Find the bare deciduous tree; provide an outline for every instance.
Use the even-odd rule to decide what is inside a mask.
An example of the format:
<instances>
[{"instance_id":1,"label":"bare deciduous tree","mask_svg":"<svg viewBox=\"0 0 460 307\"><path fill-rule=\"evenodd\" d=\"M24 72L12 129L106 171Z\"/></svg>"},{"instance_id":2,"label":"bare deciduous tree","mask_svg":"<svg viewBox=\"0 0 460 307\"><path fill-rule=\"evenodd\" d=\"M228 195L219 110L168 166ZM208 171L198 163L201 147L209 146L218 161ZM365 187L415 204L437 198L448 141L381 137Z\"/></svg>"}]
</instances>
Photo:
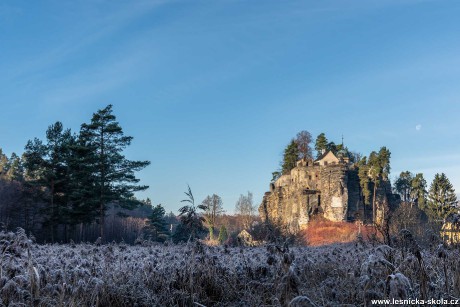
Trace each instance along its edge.
<instances>
[{"instance_id":1,"label":"bare deciduous tree","mask_svg":"<svg viewBox=\"0 0 460 307\"><path fill-rule=\"evenodd\" d=\"M204 210L204 215L206 222L207 223L209 227L215 227L216 223L216 218L224 212L223 207L223 202L220 196L213 194L212 196L208 196L204 199L199 207L200 209Z\"/></svg>"},{"instance_id":2,"label":"bare deciduous tree","mask_svg":"<svg viewBox=\"0 0 460 307\"><path fill-rule=\"evenodd\" d=\"M237 202L235 208L235 212L236 214L241 216L243 222L243 226L245 229L249 228L252 221L254 217L255 211L255 207L253 204L253 195L252 193L248 191L247 195L245 195L241 194L240 197Z\"/></svg>"},{"instance_id":3,"label":"bare deciduous tree","mask_svg":"<svg viewBox=\"0 0 460 307\"><path fill-rule=\"evenodd\" d=\"M312 150L310 146L310 145L312 141L312 137L311 135L308 131L304 130L298 133L296 137L295 142L297 143L299 152L299 157L297 157L301 159L304 158L311 158L313 157Z\"/></svg>"}]
</instances>

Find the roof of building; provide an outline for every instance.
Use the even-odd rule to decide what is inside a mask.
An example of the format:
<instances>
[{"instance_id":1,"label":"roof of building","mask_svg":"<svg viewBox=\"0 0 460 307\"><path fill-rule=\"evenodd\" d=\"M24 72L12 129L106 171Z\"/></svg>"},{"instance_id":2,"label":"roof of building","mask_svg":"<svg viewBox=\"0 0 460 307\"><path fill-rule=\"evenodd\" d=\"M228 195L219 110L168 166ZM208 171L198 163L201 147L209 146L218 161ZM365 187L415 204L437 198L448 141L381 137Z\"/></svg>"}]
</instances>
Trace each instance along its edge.
<instances>
[{"instance_id":1,"label":"roof of building","mask_svg":"<svg viewBox=\"0 0 460 307\"><path fill-rule=\"evenodd\" d=\"M328 150L325 152L314 161L315 162L319 161L326 157L329 153L330 151L337 159L337 156L330 150Z\"/></svg>"}]
</instances>

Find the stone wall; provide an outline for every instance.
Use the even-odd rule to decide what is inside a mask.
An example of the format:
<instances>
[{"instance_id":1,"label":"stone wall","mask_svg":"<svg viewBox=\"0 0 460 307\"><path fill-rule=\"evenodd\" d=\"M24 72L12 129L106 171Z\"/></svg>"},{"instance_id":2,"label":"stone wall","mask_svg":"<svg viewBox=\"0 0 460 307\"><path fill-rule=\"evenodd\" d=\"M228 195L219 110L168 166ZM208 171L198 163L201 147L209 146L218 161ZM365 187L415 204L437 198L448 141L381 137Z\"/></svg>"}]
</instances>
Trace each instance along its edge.
<instances>
[{"instance_id":1,"label":"stone wall","mask_svg":"<svg viewBox=\"0 0 460 307\"><path fill-rule=\"evenodd\" d=\"M294 233L306 227L311 217L318 215L332 221L349 221L362 220L368 223L372 222L372 199L370 204L364 205L357 170L347 163L343 163L321 166L311 164L307 166L299 162L296 167L288 174L282 176L270 186L270 192L265 193L259 209L259 213L262 219L274 224L282 226L287 230ZM377 221L381 221L383 217L383 208L394 206L395 198L391 191L391 184L387 181L383 181L376 192Z\"/></svg>"}]
</instances>

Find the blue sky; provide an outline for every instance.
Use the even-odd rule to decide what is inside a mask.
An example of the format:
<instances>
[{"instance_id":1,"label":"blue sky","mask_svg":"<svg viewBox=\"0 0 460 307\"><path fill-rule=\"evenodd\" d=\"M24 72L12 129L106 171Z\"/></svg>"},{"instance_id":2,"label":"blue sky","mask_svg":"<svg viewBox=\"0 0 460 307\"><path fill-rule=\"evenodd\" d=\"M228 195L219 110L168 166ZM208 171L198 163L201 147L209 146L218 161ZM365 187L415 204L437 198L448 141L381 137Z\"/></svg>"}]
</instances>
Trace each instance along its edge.
<instances>
[{"instance_id":1,"label":"blue sky","mask_svg":"<svg viewBox=\"0 0 460 307\"><path fill-rule=\"evenodd\" d=\"M436 172L445 172L458 192L460 188L460 18L460 1L375 0L355 1L95 1L1 1L0 5L0 104L0 146L7 153L22 152L28 139L44 137L47 126L59 120L74 131L98 109L113 103L114 112L127 135L134 136L133 144L127 151L128 158L152 161L152 164L138 175L151 188L138 196L147 197L173 211L177 210L189 183L198 201L213 193L222 196L226 210L231 213L240 194L252 191L257 205L268 187L272 172L278 167L283 148L299 130L309 130L314 137L323 131L331 141L339 142L343 133L347 147L366 155L384 145L392 151L392 178L404 170L423 173L430 182Z\"/></svg>"}]
</instances>

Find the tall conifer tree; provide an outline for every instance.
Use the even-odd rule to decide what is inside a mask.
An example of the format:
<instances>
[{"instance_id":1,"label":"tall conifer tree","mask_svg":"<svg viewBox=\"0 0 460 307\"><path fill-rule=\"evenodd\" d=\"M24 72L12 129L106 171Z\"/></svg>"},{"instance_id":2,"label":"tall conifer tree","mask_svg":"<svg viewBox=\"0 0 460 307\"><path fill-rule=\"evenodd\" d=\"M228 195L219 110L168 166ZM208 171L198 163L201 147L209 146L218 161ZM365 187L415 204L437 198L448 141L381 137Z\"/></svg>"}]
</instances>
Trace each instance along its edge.
<instances>
[{"instance_id":1,"label":"tall conifer tree","mask_svg":"<svg viewBox=\"0 0 460 307\"><path fill-rule=\"evenodd\" d=\"M427 187L427 183L425 179L424 178L422 173L417 173L411 182L411 198L420 209L424 209L426 206L427 195L428 193L426 189Z\"/></svg>"},{"instance_id":2,"label":"tall conifer tree","mask_svg":"<svg viewBox=\"0 0 460 307\"><path fill-rule=\"evenodd\" d=\"M328 141L324 133L322 133L318 135L315 142L315 149L317 152L317 157L318 159L327 148L328 146Z\"/></svg>"},{"instance_id":3,"label":"tall conifer tree","mask_svg":"<svg viewBox=\"0 0 460 307\"><path fill-rule=\"evenodd\" d=\"M152 212L146 223L144 230L148 236L151 236L152 241L158 241L162 242L166 241L169 236L169 233L165 216L165 211L161 204L159 204L152 208Z\"/></svg>"},{"instance_id":4,"label":"tall conifer tree","mask_svg":"<svg viewBox=\"0 0 460 307\"><path fill-rule=\"evenodd\" d=\"M448 217L450 214L458 211L457 200L454 189L452 185L446 175L444 173L440 174L436 174L432 183L429 190L428 199L428 206L427 208L428 214L432 220L437 221L441 221Z\"/></svg>"},{"instance_id":5,"label":"tall conifer tree","mask_svg":"<svg viewBox=\"0 0 460 307\"><path fill-rule=\"evenodd\" d=\"M386 147L382 147L378 153L372 152L369 156L368 166L369 168L369 175L370 179L373 183L373 222L376 223L376 215L377 211L376 202L376 195L378 186L380 185L382 181L387 181L390 173L390 159L391 153Z\"/></svg>"},{"instance_id":6,"label":"tall conifer tree","mask_svg":"<svg viewBox=\"0 0 460 307\"><path fill-rule=\"evenodd\" d=\"M46 188L47 192L44 196L45 200L48 204L46 212L47 218L45 224L51 227L51 240L54 242L57 238L57 228L59 224L66 224L64 210L68 203L69 189L68 187L69 183L68 160L70 155L70 145L72 142L72 136L69 128L65 131L61 122L57 122L49 126L46 132L46 144L37 138L32 141L29 140L25 148L24 159L24 163L28 176L34 184Z\"/></svg>"},{"instance_id":7,"label":"tall conifer tree","mask_svg":"<svg viewBox=\"0 0 460 307\"><path fill-rule=\"evenodd\" d=\"M399 176L395 182L395 190L401 197L402 202L411 203L412 182L414 178L412 174L408 171L404 171L406 172L401 172Z\"/></svg>"},{"instance_id":8,"label":"tall conifer tree","mask_svg":"<svg viewBox=\"0 0 460 307\"><path fill-rule=\"evenodd\" d=\"M142 185L138 185L139 180L135 176L135 172L141 170L151 163L148 161L132 161L127 159L123 154L123 150L130 145L133 137L129 136L125 136L121 127L112 113L112 104L94 113L90 123L81 125L80 137L82 142L86 144L91 150L86 159L90 164L93 183L96 193L94 197L98 205L98 209L100 228L100 237L104 241L104 219L107 206L110 202L117 201L121 207L131 209L139 204L133 198L134 192L146 190L148 186Z\"/></svg>"},{"instance_id":9,"label":"tall conifer tree","mask_svg":"<svg viewBox=\"0 0 460 307\"><path fill-rule=\"evenodd\" d=\"M6 178L9 167L9 161L8 157L4 154L1 148L0 149L0 179L4 179Z\"/></svg>"},{"instance_id":10,"label":"tall conifer tree","mask_svg":"<svg viewBox=\"0 0 460 307\"><path fill-rule=\"evenodd\" d=\"M24 172L23 167L23 162L21 158L14 153L13 152L9 160L8 170L6 174L6 177L10 180L18 181L22 181Z\"/></svg>"},{"instance_id":11,"label":"tall conifer tree","mask_svg":"<svg viewBox=\"0 0 460 307\"><path fill-rule=\"evenodd\" d=\"M283 157L282 168L282 173L285 174L289 173L296 165L296 163L299 157L299 152L298 145L294 139L292 139L288 146L285 148Z\"/></svg>"}]
</instances>

